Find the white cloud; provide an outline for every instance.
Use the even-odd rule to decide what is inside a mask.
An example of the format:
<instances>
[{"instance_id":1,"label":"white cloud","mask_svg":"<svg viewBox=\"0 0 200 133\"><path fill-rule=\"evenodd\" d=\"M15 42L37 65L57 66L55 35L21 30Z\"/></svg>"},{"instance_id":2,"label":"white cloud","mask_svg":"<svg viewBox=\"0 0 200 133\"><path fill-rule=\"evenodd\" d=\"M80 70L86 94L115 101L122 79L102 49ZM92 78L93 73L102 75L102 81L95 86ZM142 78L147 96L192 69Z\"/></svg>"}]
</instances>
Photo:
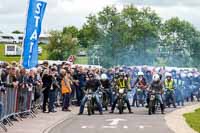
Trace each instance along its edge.
<instances>
[{"instance_id":1,"label":"white cloud","mask_svg":"<svg viewBox=\"0 0 200 133\"><path fill-rule=\"evenodd\" d=\"M200 14L198 13L200 8L200 0L48 0L48 4L44 18L43 29L60 29L64 26L69 25L74 25L80 28L85 21L86 21L85 17L92 13L96 13L104 7L108 5L116 5L119 10L123 9L123 5L132 3L136 5L137 7L150 6L162 17L160 18L168 19L174 16L177 16L181 18L189 21L193 24L200 29L200 23L198 19L200 18ZM25 21L26 2L24 2L28 0L0 0L0 29L6 32L16 30L16 29L23 30Z\"/></svg>"},{"instance_id":2,"label":"white cloud","mask_svg":"<svg viewBox=\"0 0 200 133\"><path fill-rule=\"evenodd\" d=\"M200 1L198 0L118 0L119 2L124 3L131 3L139 5L143 5L156 6L191 6L193 7L200 6Z\"/></svg>"}]
</instances>

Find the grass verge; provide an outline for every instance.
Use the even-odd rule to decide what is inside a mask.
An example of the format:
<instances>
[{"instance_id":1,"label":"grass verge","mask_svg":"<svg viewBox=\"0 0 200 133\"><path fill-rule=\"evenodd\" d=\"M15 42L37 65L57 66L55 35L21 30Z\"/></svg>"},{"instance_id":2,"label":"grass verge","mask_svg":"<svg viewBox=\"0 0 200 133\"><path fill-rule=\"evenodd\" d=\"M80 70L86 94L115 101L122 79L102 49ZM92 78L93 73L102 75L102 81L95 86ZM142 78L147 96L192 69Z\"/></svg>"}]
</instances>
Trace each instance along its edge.
<instances>
[{"instance_id":1,"label":"grass verge","mask_svg":"<svg viewBox=\"0 0 200 133\"><path fill-rule=\"evenodd\" d=\"M0 44L0 61L10 62L15 61L19 62L18 61L20 60L20 56L5 56L5 45L4 44ZM38 46L42 48L42 55L39 56L39 60L46 60L48 56L47 50L46 49L46 45L40 45Z\"/></svg>"},{"instance_id":2,"label":"grass verge","mask_svg":"<svg viewBox=\"0 0 200 133\"><path fill-rule=\"evenodd\" d=\"M200 133L200 109L196 109L198 110L195 110L195 112L189 113L187 113L183 115L186 119L186 121L191 128L192 128L199 133Z\"/></svg>"}]
</instances>

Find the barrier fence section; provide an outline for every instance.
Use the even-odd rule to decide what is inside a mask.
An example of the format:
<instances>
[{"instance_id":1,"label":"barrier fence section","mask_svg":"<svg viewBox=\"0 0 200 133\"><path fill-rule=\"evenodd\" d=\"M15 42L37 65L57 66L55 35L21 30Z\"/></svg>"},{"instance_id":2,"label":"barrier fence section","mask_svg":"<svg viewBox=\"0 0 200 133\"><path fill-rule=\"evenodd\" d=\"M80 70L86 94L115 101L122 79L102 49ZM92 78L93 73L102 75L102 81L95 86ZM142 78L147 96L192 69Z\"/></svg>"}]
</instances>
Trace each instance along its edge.
<instances>
[{"instance_id":1,"label":"barrier fence section","mask_svg":"<svg viewBox=\"0 0 200 133\"><path fill-rule=\"evenodd\" d=\"M0 125L3 130L7 131L5 124L7 124L10 126L14 125L13 124L11 120L12 119L14 118L15 119L19 118L21 120L22 117L28 115L32 115L30 116L35 117L31 109L32 103L34 97L33 96L34 91L33 91L32 87L22 88L15 88L12 86L5 86L7 87L1 86L0 89Z\"/></svg>"}]
</instances>

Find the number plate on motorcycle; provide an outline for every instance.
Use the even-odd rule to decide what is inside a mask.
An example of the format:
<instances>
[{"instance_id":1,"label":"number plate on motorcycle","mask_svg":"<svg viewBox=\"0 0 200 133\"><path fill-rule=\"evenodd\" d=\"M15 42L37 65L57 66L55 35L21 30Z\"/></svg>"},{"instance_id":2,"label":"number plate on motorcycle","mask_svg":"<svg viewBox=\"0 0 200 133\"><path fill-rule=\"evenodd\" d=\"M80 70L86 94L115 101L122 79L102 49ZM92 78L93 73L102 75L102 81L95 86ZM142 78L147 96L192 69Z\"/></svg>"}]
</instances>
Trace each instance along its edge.
<instances>
[{"instance_id":1,"label":"number plate on motorcycle","mask_svg":"<svg viewBox=\"0 0 200 133\"><path fill-rule=\"evenodd\" d=\"M91 100L92 98L92 96L90 94L88 97L88 100Z\"/></svg>"},{"instance_id":2,"label":"number plate on motorcycle","mask_svg":"<svg viewBox=\"0 0 200 133\"><path fill-rule=\"evenodd\" d=\"M153 96L152 94L150 100L154 100L155 98L154 94Z\"/></svg>"},{"instance_id":3,"label":"number plate on motorcycle","mask_svg":"<svg viewBox=\"0 0 200 133\"><path fill-rule=\"evenodd\" d=\"M119 92L120 94L124 93L124 89L120 89Z\"/></svg>"}]
</instances>

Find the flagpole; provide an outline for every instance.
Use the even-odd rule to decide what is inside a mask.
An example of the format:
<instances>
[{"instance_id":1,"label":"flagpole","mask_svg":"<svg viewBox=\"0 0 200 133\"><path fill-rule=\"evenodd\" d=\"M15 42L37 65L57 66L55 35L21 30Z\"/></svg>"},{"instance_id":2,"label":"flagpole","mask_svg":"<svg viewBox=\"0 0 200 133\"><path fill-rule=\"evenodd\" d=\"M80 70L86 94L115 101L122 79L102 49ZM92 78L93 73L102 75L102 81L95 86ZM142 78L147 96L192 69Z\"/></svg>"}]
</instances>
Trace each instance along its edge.
<instances>
[{"instance_id":1,"label":"flagpole","mask_svg":"<svg viewBox=\"0 0 200 133\"><path fill-rule=\"evenodd\" d=\"M26 33L26 29L27 23L28 12L30 1L31 0L27 0L26 4L26 8L25 12L26 12L25 16L26 16L24 29L23 42L22 40L21 54L20 60L20 64L21 66L23 62L23 58L24 46L24 41Z\"/></svg>"}]
</instances>

